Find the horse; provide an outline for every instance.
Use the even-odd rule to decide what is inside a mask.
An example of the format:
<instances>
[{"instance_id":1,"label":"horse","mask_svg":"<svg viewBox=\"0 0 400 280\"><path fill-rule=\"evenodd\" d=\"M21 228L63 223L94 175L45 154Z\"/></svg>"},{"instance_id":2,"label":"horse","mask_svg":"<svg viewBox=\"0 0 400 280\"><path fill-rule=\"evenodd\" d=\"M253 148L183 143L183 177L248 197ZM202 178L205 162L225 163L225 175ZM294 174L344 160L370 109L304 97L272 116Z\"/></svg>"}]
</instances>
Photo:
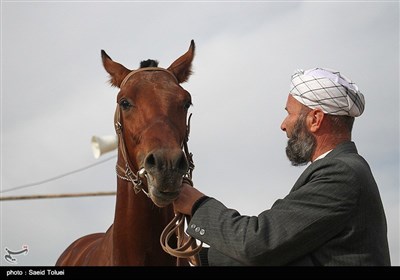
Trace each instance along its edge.
<instances>
[{"instance_id":1,"label":"horse","mask_svg":"<svg viewBox=\"0 0 400 280\"><path fill-rule=\"evenodd\" d=\"M120 89L118 94L114 122L118 140L118 152L116 168L117 182L116 203L113 223L106 232L86 235L78 239L68 246L56 262L56 266L177 266L177 258L165 252L160 244L160 236L163 230L174 217L172 203L179 195L182 182L194 166L186 148L189 131L188 110L192 104L191 94L179 84L186 82L192 73L192 63L195 51L195 44L192 39L189 49L166 69L158 66L158 61L150 59L141 62L139 69L131 70L113 60L105 51L101 50L102 64L110 76L110 85Z\"/></svg>"}]
</instances>

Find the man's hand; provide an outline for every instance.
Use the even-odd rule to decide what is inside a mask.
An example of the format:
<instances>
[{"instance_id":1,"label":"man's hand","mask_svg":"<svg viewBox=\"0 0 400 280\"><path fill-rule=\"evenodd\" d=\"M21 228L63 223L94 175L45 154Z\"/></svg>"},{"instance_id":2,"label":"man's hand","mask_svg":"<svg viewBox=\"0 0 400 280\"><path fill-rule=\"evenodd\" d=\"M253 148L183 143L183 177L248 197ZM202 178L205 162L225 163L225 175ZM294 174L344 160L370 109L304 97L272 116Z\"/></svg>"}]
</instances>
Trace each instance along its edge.
<instances>
[{"instance_id":1,"label":"man's hand","mask_svg":"<svg viewBox=\"0 0 400 280\"><path fill-rule=\"evenodd\" d=\"M191 216L191 214L192 208L195 202L200 198L204 196L204 194L199 191L194 187L186 183L183 183L179 197L173 202L174 210L176 212Z\"/></svg>"}]
</instances>

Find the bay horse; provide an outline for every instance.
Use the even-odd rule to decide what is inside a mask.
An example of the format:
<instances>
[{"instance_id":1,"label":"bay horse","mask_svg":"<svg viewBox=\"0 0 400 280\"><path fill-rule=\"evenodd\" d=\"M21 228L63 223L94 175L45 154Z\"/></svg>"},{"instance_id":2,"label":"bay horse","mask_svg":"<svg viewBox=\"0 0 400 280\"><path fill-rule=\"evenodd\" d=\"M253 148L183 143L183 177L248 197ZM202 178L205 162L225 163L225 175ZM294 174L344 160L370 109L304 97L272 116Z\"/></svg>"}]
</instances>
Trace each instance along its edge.
<instances>
[{"instance_id":1,"label":"bay horse","mask_svg":"<svg viewBox=\"0 0 400 280\"><path fill-rule=\"evenodd\" d=\"M190 93L179 85L187 81L190 76L195 49L194 41L192 39L188 51L177 59L166 69L158 67L158 61L154 60L141 61L139 69L133 71L114 61L101 49L101 55L103 66L110 76L111 85L120 89L117 98L117 105L114 122L118 140L118 155L116 168L117 176L117 189L114 222L105 233L95 233L79 238L70 245L57 260L56 266L156 266L177 265L177 259L164 251L160 243L160 233L174 217L172 202L178 197L183 179L191 169L191 153L189 158L185 146L188 136L188 110L192 103Z\"/></svg>"}]
</instances>

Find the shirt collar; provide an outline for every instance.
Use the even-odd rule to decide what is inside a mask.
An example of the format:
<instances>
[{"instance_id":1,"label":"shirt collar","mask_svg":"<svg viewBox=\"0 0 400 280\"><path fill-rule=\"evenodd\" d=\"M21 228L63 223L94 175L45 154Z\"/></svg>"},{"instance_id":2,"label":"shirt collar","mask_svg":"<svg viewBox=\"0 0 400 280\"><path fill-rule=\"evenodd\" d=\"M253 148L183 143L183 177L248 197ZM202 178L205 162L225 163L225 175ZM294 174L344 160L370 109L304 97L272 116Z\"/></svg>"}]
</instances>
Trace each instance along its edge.
<instances>
[{"instance_id":1,"label":"shirt collar","mask_svg":"<svg viewBox=\"0 0 400 280\"><path fill-rule=\"evenodd\" d=\"M332 149L322 154L316 158L313 162L314 162L318 160L323 158L332 151Z\"/></svg>"}]
</instances>

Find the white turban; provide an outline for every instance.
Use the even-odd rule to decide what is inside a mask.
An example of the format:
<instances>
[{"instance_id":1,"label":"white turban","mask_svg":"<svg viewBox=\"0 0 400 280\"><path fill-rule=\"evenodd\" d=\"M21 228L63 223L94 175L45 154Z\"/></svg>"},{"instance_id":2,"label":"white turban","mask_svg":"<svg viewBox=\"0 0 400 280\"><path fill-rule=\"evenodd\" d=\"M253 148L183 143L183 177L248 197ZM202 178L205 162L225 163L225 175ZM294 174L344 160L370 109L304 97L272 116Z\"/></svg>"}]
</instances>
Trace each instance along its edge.
<instances>
[{"instance_id":1,"label":"white turban","mask_svg":"<svg viewBox=\"0 0 400 280\"><path fill-rule=\"evenodd\" d=\"M305 71L301 70L297 70L292 76L290 94L299 102L312 109L320 108L324 113L332 115L345 115L353 117L358 117L364 112L365 102L363 94L359 90L357 85L343 75L338 71L322 68L314 68Z\"/></svg>"}]
</instances>

